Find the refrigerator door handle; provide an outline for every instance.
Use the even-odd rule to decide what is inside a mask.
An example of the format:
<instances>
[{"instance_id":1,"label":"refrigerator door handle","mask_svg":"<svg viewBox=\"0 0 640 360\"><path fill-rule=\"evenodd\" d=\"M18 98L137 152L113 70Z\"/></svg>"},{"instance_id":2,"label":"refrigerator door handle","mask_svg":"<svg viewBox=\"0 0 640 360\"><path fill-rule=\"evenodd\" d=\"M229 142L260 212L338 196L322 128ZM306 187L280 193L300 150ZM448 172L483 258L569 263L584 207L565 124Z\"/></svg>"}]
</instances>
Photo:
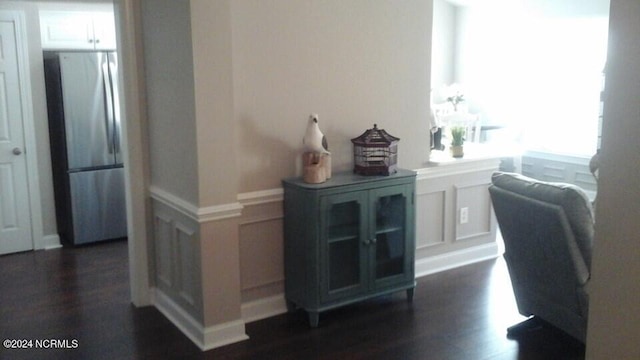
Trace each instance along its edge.
<instances>
[{"instance_id":1,"label":"refrigerator door handle","mask_svg":"<svg viewBox=\"0 0 640 360\"><path fill-rule=\"evenodd\" d=\"M105 56L101 65L105 97L106 105L105 103L106 116L106 120L108 151L110 154L114 154L114 124L113 97L110 74L109 73L109 64L108 57Z\"/></svg>"},{"instance_id":2,"label":"refrigerator door handle","mask_svg":"<svg viewBox=\"0 0 640 360\"><path fill-rule=\"evenodd\" d=\"M116 164L121 162L119 155L121 150L121 143L120 139L121 135L120 107L119 102L118 75L116 53L108 53L107 59L110 77L109 76L110 86L112 90L113 118L114 129L113 136L114 147L116 155Z\"/></svg>"}]
</instances>

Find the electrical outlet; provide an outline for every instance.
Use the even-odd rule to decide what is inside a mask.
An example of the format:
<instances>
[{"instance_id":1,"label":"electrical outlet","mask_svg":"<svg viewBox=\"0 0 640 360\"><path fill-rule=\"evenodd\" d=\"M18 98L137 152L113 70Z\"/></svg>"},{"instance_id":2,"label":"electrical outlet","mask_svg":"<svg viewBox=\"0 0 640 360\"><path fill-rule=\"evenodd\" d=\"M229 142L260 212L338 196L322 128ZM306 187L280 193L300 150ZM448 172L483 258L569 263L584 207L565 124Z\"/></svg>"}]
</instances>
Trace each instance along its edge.
<instances>
[{"instance_id":1,"label":"electrical outlet","mask_svg":"<svg viewBox=\"0 0 640 360\"><path fill-rule=\"evenodd\" d=\"M469 219L469 208L467 207L462 207L464 208L460 208L460 224L464 224L468 223Z\"/></svg>"}]
</instances>

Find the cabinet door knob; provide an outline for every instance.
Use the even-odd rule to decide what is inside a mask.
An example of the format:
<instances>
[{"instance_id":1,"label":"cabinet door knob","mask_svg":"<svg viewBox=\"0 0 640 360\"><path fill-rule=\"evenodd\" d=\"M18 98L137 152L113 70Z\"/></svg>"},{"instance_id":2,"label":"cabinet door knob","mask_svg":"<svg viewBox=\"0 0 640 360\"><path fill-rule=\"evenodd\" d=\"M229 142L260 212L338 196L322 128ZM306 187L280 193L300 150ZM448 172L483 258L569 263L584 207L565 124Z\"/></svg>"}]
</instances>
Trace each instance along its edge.
<instances>
[{"instance_id":1,"label":"cabinet door knob","mask_svg":"<svg viewBox=\"0 0 640 360\"><path fill-rule=\"evenodd\" d=\"M370 242L373 244L376 244L377 240L377 238L373 238Z\"/></svg>"},{"instance_id":2,"label":"cabinet door knob","mask_svg":"<svg viewBox=\"0 0 640 360\"><path fill-rule=\"evenodd\" d=\"M370 243L370 241L368 240L363 240L363 244L365 245L369 245Z\"/></svg>"},{"instance_id":3,"label":"cabinet door knob","mask_svg":"<svg viewBox=\"0 0 640 360\"><path fill-rule=\"evenodd\" d=\"M17 155L21 155L22 154L22 150L19 148L17 147L12 150L12 152L13 154L17 156Z\"/></svg>"}]
</instances>

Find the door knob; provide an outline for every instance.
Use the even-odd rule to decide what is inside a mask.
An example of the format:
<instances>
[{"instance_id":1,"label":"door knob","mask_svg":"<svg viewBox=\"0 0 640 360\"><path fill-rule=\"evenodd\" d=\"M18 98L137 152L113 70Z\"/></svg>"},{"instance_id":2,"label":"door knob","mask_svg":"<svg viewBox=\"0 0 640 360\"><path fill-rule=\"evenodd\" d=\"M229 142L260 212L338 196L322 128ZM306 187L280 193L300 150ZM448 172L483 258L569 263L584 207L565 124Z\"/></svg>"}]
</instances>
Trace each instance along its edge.
<instances>
[{"instance_id":1,"label":"door knob","mask_svg":"<svg viewBox=\"0 0 640 360\"><path fill-rule=\"evenodd\" d=\"M12 152L14 155L18 155L22 154L22 152L20 148L17 147L13 149Z\"/></svg>"}]
</instances>

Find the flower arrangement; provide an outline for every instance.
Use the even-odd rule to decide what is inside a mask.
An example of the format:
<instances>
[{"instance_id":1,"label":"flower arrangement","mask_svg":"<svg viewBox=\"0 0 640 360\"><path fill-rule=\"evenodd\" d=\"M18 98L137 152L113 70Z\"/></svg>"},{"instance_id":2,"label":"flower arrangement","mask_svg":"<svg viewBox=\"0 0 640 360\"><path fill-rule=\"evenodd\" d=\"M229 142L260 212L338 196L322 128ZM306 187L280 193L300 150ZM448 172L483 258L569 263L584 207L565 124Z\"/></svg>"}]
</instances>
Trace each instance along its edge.
<instances>
[{"instance_id":1,"label":"flower arrangement","mask_svg":"<svg viewBox=\"0 0 640 360\"><path fill-rule=\"evenodd\" d=\"M461 91L456 91L455 94L446 98L446 101L449 102L453 105L454 111L457 111L457 108L458 104L464 101L465 101L464 96L465 95L459 92Z\"/></svg>"}]
</instances>

